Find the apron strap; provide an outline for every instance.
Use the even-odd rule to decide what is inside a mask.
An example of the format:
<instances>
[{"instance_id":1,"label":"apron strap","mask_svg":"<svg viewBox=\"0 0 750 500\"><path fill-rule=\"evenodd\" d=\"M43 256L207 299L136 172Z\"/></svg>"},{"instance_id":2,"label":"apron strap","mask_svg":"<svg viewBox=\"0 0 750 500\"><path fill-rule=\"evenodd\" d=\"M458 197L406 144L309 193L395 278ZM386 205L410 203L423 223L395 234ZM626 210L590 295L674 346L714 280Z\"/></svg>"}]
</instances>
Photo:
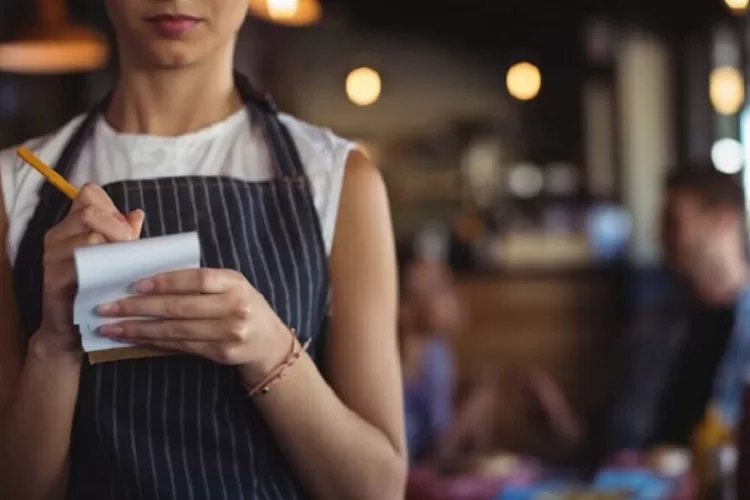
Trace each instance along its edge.
<instances>
[{"instance_id":1,"label":"apron strap","mask_svg":"<svg viewBox=\"0 0 750 500\"><path fill-rule=\"evenodd\" d=\"M70 175L72 168L76 163L83 147L86 141L92 134L98 118L106 109L111 99L111 92L93 107L75 131L63 150L55 165L55 170L61 175L66 178ZM45 186L52 187L50 183L44 183Z\"/></svg>"},{"instance_id":2,"label":"apron strap","mask_svg":"<svg viewBox=\"0 0 750 500\"><path fill-rule=\"evenodd\" d=\"M305 172L296 146L287 128L279 119L277 106L270 95L260 93L254 89L248 79L238 71L234 75L237 88L245 103L256 108L260 111L258 115L262 123L277 174L281 177L287 179L306 179Z\"/></svg>"}]
</instances>

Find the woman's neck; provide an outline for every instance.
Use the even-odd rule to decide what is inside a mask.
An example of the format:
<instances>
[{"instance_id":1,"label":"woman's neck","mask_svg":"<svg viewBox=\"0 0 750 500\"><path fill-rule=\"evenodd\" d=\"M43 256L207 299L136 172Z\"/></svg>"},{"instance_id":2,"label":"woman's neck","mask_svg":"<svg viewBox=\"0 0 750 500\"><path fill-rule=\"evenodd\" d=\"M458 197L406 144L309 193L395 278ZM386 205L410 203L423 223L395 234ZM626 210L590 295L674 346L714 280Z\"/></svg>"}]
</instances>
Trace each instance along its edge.
<instances>
[{"instance_id":1,"label":"woman's neck","mask_svg":"<svg viewBox=\"0 0 750 500\"><path fill-rule=\"evenodd\" d=\"M242 107L242 101L234 85L231 60L225 62L216 57L213 61L178 69L146 69L123 66L118 84L105 117L114 128L125 133L165 136L178 136L201 129L226 118Z\"/></svg>"}]
</instances>

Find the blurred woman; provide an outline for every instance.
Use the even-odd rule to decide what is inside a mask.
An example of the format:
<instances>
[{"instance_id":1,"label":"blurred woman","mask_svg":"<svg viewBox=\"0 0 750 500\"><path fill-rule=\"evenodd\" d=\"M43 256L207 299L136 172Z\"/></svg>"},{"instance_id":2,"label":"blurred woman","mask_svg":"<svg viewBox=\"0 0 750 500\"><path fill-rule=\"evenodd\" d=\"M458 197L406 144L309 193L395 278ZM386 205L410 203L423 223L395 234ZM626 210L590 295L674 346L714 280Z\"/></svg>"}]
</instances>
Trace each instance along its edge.
<instances>
[{"instance_id":1,"label":"blurred woman","mask_svg":"<svg viewBox=\"0 0 750 500\"><path fill-rule=\"evenodd\" d=\"M449 338L463 326L464 313L449 270L442 261L435 259L406 260L403 266L399 329L404 380L407 439L411 461L432 460L441 465L447 465L468 449L475 449L480 442L487 444L487 435L491 428L495 393L494 381L490 375L471 381L468 395L456 409L456 383L455 362Z\"/></svg>"}]
</instances>

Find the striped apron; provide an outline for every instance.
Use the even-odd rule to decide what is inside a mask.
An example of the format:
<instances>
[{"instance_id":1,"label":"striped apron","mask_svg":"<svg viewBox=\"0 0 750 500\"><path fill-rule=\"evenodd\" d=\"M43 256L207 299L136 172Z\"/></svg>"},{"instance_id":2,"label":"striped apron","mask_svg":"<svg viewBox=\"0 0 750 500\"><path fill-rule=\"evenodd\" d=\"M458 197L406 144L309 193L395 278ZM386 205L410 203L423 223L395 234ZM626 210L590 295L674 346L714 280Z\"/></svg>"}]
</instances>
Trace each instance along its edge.
<instances>
[{"instance_id":1,"label":"striped apron","mask_svg":"<svg viewBox=\"0 0 750 500\"><path fill-rule=\"evenodd\" d=\"M184 355L90 365L84 362L74 420L68 498L73 500L104 499L190 500L195 499L290 499L307 497L262 416L243 392L235 369L192 356ZM140 207L147 214L142 237L198 231L204 267L233 269L242 272L288 326L295 328L301 341L311 338L312 355L319 366L328 306L328 281L327 260L322 234L308 179L287 128L279 121L273 102L255 92L245 78L237 74L236 82L255 126L262 126L274 161L275 177L267 182L249 182L219 176L136 179L109 184L103 187L123 214ZM30 337L41 325L42 255L44 234L65 216L71 203L47 182L41 188L40 201L23 238L13 272L25 333ZM55 170L65 177L71 173L81 148L107 105L107 98L87 115L61 154Z\"/></svg>"}]
</instances>

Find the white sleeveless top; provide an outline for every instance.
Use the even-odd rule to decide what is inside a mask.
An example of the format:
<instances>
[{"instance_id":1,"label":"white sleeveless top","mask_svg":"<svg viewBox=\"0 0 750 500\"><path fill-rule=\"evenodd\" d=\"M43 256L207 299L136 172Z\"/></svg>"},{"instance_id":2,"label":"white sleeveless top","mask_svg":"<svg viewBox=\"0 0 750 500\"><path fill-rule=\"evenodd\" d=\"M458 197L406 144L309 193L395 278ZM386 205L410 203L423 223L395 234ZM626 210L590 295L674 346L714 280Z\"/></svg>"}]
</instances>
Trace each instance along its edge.
<instances>
[{"instance_id":1,"label":"white sleeveless top","mask_svg":"<svg viewBox=\"0 0 750 500\"><path fill-rule=\"evenodd\" d=\"M224 120L199 131L176 137L167 137L118 133L103 118L99 119L92 136L83 147L69 180L75 186L80 187L88 181L99 185L130 179L196 175L203 176L226 176L252 182L264 181L274 177L273 166L262 127L249 125L250 116L243 108ZM337 136L327 129L316 127L282 114L280 118L290 131L312 186L314 202L320 220L327 252L331 250L346 161L355 144ZM15 147L0 151L0 176L8 219L8 233L7 250L10 261L14 262L22 237L38 203L38 191L45 178L18 158ZM67 143L85 116L80 115L52 134L29 141L25 144L49 165L53 166Z\"/></svg>"}]
</instances>

